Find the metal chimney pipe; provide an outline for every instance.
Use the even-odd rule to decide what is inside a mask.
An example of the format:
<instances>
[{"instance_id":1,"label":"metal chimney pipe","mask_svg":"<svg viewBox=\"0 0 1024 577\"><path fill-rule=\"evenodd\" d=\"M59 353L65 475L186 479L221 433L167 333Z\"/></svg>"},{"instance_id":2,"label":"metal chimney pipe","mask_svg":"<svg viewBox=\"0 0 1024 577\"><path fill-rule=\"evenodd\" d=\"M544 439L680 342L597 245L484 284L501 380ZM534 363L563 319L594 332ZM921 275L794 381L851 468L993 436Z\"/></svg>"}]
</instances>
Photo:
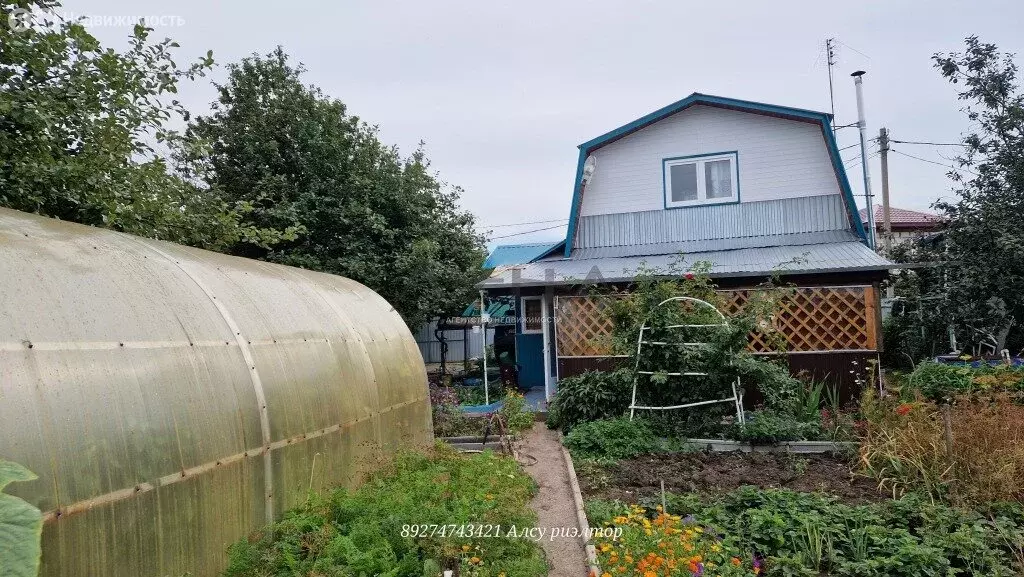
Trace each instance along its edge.
<instances>
[{"instance_id":1,"label":"metal chimney pipe","mask_svg":"<svg viewBox=\"0 0 1024 577\"><path fill-rule=\"evenodd\" d=\"M851 74L855 83L858 114L858 121L861 155L861 160L864 184L864 192L868 219L868 240L869 246L872 250L876 249L876 229L873 205L873 196L871 190L870 174L867 156L866 139L866 121L864 111L862 78L866 71L858 70Z\"/></svg>"}]
</instances>

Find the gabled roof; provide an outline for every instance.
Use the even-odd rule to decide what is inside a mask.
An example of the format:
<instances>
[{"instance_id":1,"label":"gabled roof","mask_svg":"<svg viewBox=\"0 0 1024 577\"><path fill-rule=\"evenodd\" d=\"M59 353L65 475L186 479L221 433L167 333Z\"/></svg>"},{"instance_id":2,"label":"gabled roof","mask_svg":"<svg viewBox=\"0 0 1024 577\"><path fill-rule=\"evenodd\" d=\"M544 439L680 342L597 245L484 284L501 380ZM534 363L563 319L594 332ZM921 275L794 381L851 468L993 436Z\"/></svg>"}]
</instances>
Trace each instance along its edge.
<instances>
[{"instance_id":1,"label":"gabled roof","mask_svg":"<svg viewBox=\"0 0 1024 577\"><path fill-rule=\"evenodd\" d=\"M813 123L820 126L846 205L849 218L855 232L865 243L867 238L839 152L831 125L831 115L821 112L696 93L579 145L579 156L572 203L563 256L568 258L572 251L583 193L582 180L584 164L588 156L594 151L602 147L694 105L704 105Z\"/></svg>"},{"instance_id":2,"label":"gabled roof","mask_svg":"<svg viewBox=\"0 0 1024 577\"><path fill-rule=\"evenodd\" d=\"M939 215L889 206L891 225L906 228L919 227L927 229L933 229L939 225L944 221L943 217ZM874 211L875 215L875 223L877 228L881 228L884 219L882 206L876 206ZM862 208L859 212L861 219L866 222L867 218L867 210Z\"/></svg>"},{"instance_id":3,"label":"gabled roof","mask_svg":"<svg viewBox=\"0 0 1024 577\"><path fill-rule=\"evenodd\" d=\"M483 268L490 269L502 266L517 265L531 262L548 254L561 245L563 241L554 241L554 242L499 245L494 248L483 264Z\"/></svg>"}]
</instances>

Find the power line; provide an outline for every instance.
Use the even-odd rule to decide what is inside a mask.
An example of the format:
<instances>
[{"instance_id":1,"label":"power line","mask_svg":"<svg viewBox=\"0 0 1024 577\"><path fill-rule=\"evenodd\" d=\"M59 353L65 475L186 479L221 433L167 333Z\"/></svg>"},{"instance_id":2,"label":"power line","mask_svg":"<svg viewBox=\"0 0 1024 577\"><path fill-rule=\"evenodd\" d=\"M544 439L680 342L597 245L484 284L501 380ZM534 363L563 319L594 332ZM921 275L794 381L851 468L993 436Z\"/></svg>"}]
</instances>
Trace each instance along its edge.
<instances>
[{"instance_id":1,"label":"power line","mask_svg":"<svg viewBox=\"0 0 1024 577\"><path fill-rule=\"evenodd\" d=\"M545 224L549 222L564 222L568 221L568 218L553 218L550 220L530 220L526 222L510 222L506 224L480 224L481 228L486 229L500 229L504 226L523 226L527 224Z\"/></svg>"},{"instance_id":2,"label":"power line","mask_svg":"<svg viewBox=\"0 0 1024 577\"><path fill-rule=\"evenodd\" d=\"M536 232L544 231L559 228L565 226L563 223L558 225L542 228L511 234L495 237L490 238L491 241L506 238L524 235Z\"/></svg>"},{"instance_id":3,"label":"power line","mask_svg":"<svg viewBox=\"0 0 1024 577\"><path fill-rule=\"evenodd\" d=\"M861 160L858 156L855 161L851 166L846 166L843 168L851 169L861 164ZM870 160L875 157L880 155L880 150L868 155L867 159Z\"/></svg>"},{"instance_id":4,"label":"power line","mask_svg":"<svg viewBox=\"0 0 1024 577\"><path fill-rule=\"evenodd\" d=\"M922 158L899 151L894 149L890 149L891 152L920 161L952 169L958 171L967 172L977 176L977 173L968 169L961 168L931 160Z\"/></svg>"},{"instance_id":5,"label":"power line","mask_svg":"<svg viewBox=\"0 0 1024 577\"><path fill-rule=\"evenodd\" d=\"M851 46L840 40L836 39L837 40L835 41L844 46L866 58L871 61L871 57L864 53Z\"/></svg>"},{"instance_id":6,"label":"power line","mask_svg":"<svg viewBox=\"0 0 1024 577\"><path fill-rule=\"evenodd\" d=\"M964 142L925 142L918 140L889 140L890 142L894 142L898 145L927 145L931 147L965 147Z\"/></svg>"},{"instance_id":7,"label":"power line","mask_svg":"<svg viewBox=\"0 0 1024 577\"><path fill-rule=\"evenodd\" d=\"M856 146L859 146L859 143L855 143L839 149L840 152Z\"/></svg>"}]
</instances>

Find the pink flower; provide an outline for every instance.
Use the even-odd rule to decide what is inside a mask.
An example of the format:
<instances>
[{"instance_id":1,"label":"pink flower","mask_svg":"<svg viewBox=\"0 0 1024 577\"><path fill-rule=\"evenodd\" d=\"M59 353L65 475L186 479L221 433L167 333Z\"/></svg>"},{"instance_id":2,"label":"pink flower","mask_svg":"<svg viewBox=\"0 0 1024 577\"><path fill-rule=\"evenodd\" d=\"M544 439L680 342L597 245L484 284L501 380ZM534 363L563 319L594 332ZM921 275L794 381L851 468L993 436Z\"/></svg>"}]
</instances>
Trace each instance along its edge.
<instances>
[{"instance_id":1,"label":"pink flower","mask_svg":"<svg viewBox=\"0 0 1024 577\"><path fill-rule=\"evenodd\" d=\"M692 272L686 272L684 276L687 280L693 280L695 277L694 273Z\"/></svg>"}]
</instances>

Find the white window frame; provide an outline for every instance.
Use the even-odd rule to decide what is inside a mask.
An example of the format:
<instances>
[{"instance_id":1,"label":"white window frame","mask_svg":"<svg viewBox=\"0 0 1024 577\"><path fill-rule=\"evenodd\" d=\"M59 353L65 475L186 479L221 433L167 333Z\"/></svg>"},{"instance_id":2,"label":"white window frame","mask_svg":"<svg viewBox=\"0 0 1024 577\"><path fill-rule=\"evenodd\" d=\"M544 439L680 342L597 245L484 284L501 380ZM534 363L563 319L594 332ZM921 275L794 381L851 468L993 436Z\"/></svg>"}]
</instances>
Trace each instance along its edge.
<instances>
[{"instance_id":1,"label":"white window frame","mask_svg":"<svg viewBox=\"0 0 1024 577\"><path fill-rule=\"evenodd\" d=\"M544 308L543 296L539 295L537 296L525 296L521 297L520 319L521 325L521 330L520 334L541 334L544 332L544 328L546 315ZM530 300L536 301L540 304L541 318L541 326L537 329L527 329L527 316L526 301Z\"/></svg>"},{"instance_id":2,"label":"white window frame","mask_svg":"<svg viewBox=\"0 0 1024 577\"><path fill-rule=\"evenodd\" d=\"M669 158L663 159L664 202L666 208L676 208L703 205L739 203L738 153L734 151L719 153ZM730 160L732 190L730 197L706 198L706 182L705 165L709 162L724 160ZM672 201L671 174L671 166L694 164L697 168L697 198L692 200Z\"/></svg>"}]
</instances>

